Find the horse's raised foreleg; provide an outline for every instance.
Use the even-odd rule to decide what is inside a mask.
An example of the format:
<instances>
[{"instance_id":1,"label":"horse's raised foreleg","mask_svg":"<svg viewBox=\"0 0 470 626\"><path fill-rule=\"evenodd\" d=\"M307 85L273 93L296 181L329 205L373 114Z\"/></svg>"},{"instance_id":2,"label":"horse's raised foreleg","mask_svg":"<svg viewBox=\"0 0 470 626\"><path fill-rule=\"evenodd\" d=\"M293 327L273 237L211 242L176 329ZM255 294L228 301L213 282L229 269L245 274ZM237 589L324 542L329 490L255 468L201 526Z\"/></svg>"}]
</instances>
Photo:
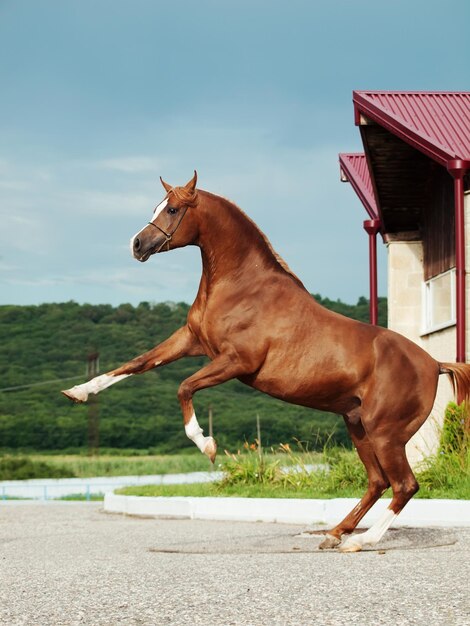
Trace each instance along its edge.
<instances>
[{"instance_id":1,"label":"horse's raised foreleg","mask_svg":"<svg viewBox=\"0 0 470 626\"><path fill-rule=\"evenodd\" d=\"M141 374L154 368L174 361L184 356L199 356L205 354L198 341L187 325L178 330L166 340L151 350L137 357L114 370L96 377L84 383L61 392L75 402L86 402L90 393L96 394L108 387L134 374Z\"/></svg>"},{"instance_id":2,"label":"horse's raised foreleg","mask_svg":"<svg viewBox=\"0 0 470 626\"><path fill-rule=\"evenodd\" d=\"M364 496L349 514L336 526L332 530L328 531L324 540L319 546L320 549L330 549L339 546L343 534L351 534L361 520L389 486L390 484L382 469L371 444L365 432L361 422L354 424L350 423L347 417L345 417L345 422L352 440L367 472L368 478L368 488Z\"/></svg>"},{"instance_id":3,"label":"horse's raised foreleg","mask_svg":"<svg viewBox=\"0 0 470 626\"><path fill-rule=\"evenodd\" d=\"M340 547L341 552L354 552L359 551L365 546L372 546L378 543L392 523L407 503L418 490L419 486L408 463L406 456L404 443L399 441L393 441L393 434L383 432L380 437L374 440L374 449L380 464L392 487L393 497L389 506L381 516L365 533L351 536Z\"/></svg>"},{"instance_id":4,"label":"horse's raised foreleg","mask_svg":"<svg viewBox=\"0 0 470 626\"><path fill-rule=\"evenodd\" d=\"M194 394L199 390L217 385L239 376L246 372L246 368L241 365L236 358L220 355L211 362L197 372L181 383L178 392L178 398L180 402L182 410L186 435L196 444L201 451L209 457L213 463L216 456L217 448L215 440L211 437L204 437L203 432L197 421L192 399Z\"/></svg>"}]
</instances>

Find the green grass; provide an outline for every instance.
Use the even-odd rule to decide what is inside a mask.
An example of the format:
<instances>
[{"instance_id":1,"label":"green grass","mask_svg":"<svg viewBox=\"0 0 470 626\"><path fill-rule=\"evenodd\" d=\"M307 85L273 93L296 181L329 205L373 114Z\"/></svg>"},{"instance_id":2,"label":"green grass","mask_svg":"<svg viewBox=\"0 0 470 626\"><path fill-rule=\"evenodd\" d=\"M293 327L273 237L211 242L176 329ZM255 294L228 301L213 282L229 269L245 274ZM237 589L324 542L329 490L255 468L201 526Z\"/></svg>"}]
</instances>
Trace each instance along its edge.
<instances>
[{"instance_id":1,"label":"green grass","mask_svg":"<svg viewBox=\"0 0 470 626\"><path fill-rule=\"evenodd\" d=\"M217 483L205 484L130 487L120 491L129 495L156 496L199 496L311 498L362 497L367 487L366 472L355 451L326 445L322 453L310 453L299 444L296 452L287 444L281 444L278 450L260 451L256 441L233 453L220 454L215 467L224 471L223 479ZM194 453L171 455L148 455L135 450L133 455L104 454L99 456L38 454L27 456L10 455L0 460L0 475L3 479L58 476L74 476L79 477L181 473L210 470L210 462L195 449ZM416 473L420 488L417 498L441 498L470 499L470 430L465 425L467 416L463 407L450 404L447 410L439 449L436 455L427 459ZM321 464L328 467L311 472L307 466ZM294 471L285 471L286 466L295 466ZM391 497L389 489L383 497Z\"/></svg>"},{"instance_id":2,"label":"green grass","mask_svg":"<svg viewBox=\"0 0 470 626\"><path fill-rule=\"evenodd\" d=\"M67 477L87 478L98 476L144 475L176 473L184 473L196 471L209 471L211 464L207 458L198 451L193 454L167 455L139 455L129 456L106 454L98 456L50 454L39 454L21 455L9 454L0 458L0 480L8 480L32 478Z\"/></svg>"},{"instance_id":3,"label":"green grass","mask_svg":"<svg viewBox=\"0 0 470 626\"><path fill-rule=\"evenodd\" d=\"M340 494L335 492L330 493L324 490L317 491L305 488L286 487L281 485L262 485L226 486L222 488L217 484L204 483L200 484L180 485L152 485L128 487L116 491L117 494L155 497L173 497L180 496L203 497L233 497L256 498L294 498L307 499L311 498L328 499L338 497L359 497L363 494L359 490L349 489L343 490Z\"/></svg>"},{"instance_id":4,"label":"green grass","mask_svg":"<svg viewBox=\"0 0 470 626\"><path fill-rule=\"evenodd\" d=\"M470 429L468 421L468 412L464 405L459 406L454 403L450 403L446 410L439 449L436 454L426 459L421 465L416 475L421 488L417 495L428 493L433 495L427 497L452 497L458 499L470 499ZM452 496L446 496L445 493L452 493Z\"/></svg>"},{"instance_id":5,"label":"green grass","mask_svg":"<svg viewBox=\"0 0 470 626\"><path fill-rule=\"evenodd\" d=\"M367 489L367 478L363 465L354 451L326 446L322 455L308 453L299 446L299 452L293 452L288 444L280 444L280 454L266 454L259 450L255 442L236 454L227 452L223 466L224 474L222 480L209 484L129 487L116 492L127 495L154 496L238 497L309 498L361 497ZM463 426L464 422L459 408L450 407L447 413L441 446L436 456L429 459L416 474L421 487L416 497L425 498L460 499L470 499L470 485L468 433ZM326 466L311 472L307 466L320 463ZM295 466L295 471L285 471L286 466ZM390 488L382 497L392 497Z\"/></svg>"},{"instance_id":6,"label":"green grass","mask_svg":"<svg viewBox=\"0 0 470 626\"><path fill-rule=\"evenodd\" d=\"M262 484L221 486L217 484L204 483L200 484L176 485L148 485L128 487L116 491L117 494L154 497L174 497L178 496L197 497L233 497L256 498L302 498L321 499L344 498L359 498L364 495L365 489L349 487L345 488L322 488L318 489L305 486L298 487L290 486ZM452 499L470 499L470 488L467 481L466 485L456 488L429 489L424 487L413 497L417 498ZM382 497L391 498L391 492L389 488Z\"/></svg>"},{"instance_id":7,"label":"green grass","mask_svg":"<svg viewBox=\"0 0 470 626\"><path fill-rule=\"evenodd\" d=\"M34 460L29 457L13 455L10 455L0 458L0 480L21 480L35 478L63 478L72 477L75 475L61 465L51 465L48 461L40 460Z\"/></svg>"},{"instance_id":8,"label":"green grass","mask_svg":"<svg viewBox=\"0 0 470 626\"><path fill-rule=\"evenodd\" d=\"M66 496L63 496L59 498L55 498L56 500L65 501L104 501L104 494L100 493L96 494L89 494L89 497L85 494L79 493L74 494L70 494Z\"/></svg>"},{"instance_id":9,"label":"green grass","mask_svg":"<svg viewBox=\"0 0 470 626\"><path fill-rule=\"evenodd\" d=\"M194 452L170 455L151 455L147 453L143 454L136 450L130 455L107 453L96 456L88 456L84 454L73 454L41 453L19 454L10 453L0 457L0 480L24 479L29 478L68 477L86 478L100 476L146 475L208 471L213 467L207 458L195 448ZM228 457L222 452L217 459L214 468L219 470L223 468L228 461ZM294 463L284 453L269 455L272 460L282 459L284 464ZM309 462L321 462L322 454L308 454ZM4 470L2 474L2 463Z\"/></svg>"},{"instance_id":10,"label":"green grass","mask_svg":"<svg viewBox=\"0 0 470 626\"><path fill-rule=\"evenodd\" d=\"M222 480L208 484L187 485L145 486L129 487L115 492L127 495L156 496L238 497L297 498L314 498L359 497L364 493L367 483L364 470L355 452L334 448L326 448L323 454L307 452L300 444L298 452L293 452L288 444L281 444L278 450L267 454L259 450L256 441L235 454L227 452L223 465L224 475ZM323 464L325 467L312 472L308 466ZM294 467L293 471L286 471L286 467Z\"/></svg>"}]
</instances>

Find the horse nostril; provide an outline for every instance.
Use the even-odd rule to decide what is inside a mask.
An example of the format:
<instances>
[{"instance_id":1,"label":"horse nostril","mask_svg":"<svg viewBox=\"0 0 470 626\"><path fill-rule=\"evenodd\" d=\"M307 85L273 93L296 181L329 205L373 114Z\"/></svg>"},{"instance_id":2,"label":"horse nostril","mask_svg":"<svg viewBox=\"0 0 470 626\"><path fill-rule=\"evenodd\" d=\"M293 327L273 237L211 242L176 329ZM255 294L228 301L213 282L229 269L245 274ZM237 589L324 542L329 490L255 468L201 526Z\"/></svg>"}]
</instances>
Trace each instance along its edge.
<instances>
[{"instance_id":1,"label":"horse nostril","mask_svg":"<svg viewBox=\"0 0 470 626\"><path fill-rule=\"evenodd\" d=\"M137 251L139 250L141 246L141 242L139 238L137 236L134 240L134 250Z\"/></svg>"}]
</instances>

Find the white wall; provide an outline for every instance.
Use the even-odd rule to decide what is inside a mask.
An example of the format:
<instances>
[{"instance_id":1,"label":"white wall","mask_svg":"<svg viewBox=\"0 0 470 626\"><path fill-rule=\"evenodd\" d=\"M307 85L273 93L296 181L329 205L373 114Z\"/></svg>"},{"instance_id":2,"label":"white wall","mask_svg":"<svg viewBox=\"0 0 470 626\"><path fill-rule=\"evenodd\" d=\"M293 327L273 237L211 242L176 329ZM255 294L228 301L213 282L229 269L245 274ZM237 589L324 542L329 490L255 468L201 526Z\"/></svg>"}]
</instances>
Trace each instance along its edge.
<instances>
[{"instance_id":1,"label":"white wall","mask_svg":"<svg viewBox=\"0 0 470 626\"><path fill-rule=\"evenodd\" d=\"M424 281L422 242L396 242L388 242L388 314L389 328L402 334L422 347L437 360L441 362L456 362L456 327L454 326L422 336L421 332L422 322L422 285ZM425 457L436 452L439 444L439 435L443 422L445 408L449 401L455 400L450 382L447 376L441 376L433 409L429 418L407 445L407 454L410 462L414 467ZM470 297L470 193L466 192L465 197L466 261L467 282L466 287L466 360L470 363L470 311L469 307Z\"/></svg>"},{"instance_id":2,"label":"white wall","mask_svg":"<svg viewBox=\"0 0 470 626\"><path fill-rule=\"evenodd\" d=\"M389 327L405 336L419 345L439 361L455 361L456 331L455 326L423 336L421 335L422 325L422 286L424 281L422 241L406 242L388 242L388 267L389 273L388 286ZM443 423L445 408L450 400L454 399L451 385L447 377L441 375L433 409L429 418L407 445L407 455L412 466L416 466L427 456L436 452L439 444L439 434Z\"/></svg>"}]
</instances>

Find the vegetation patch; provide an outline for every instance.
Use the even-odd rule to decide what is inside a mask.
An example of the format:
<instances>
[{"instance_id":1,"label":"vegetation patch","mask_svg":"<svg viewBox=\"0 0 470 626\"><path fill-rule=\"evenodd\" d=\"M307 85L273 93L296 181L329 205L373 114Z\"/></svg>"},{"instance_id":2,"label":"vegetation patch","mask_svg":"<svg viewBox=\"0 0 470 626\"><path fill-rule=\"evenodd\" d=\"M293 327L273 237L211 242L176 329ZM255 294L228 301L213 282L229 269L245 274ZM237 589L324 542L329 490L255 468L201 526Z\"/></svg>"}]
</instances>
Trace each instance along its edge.
<instances>
[{"instance_id":1,"label":"vegetation patch","mask_svg":"<svg viewBox=\"0 0 470 626\"><path fill-rule=\"evenodd\" d=\"M70 494L56 499L63 501L104 501L104 493L90 494L77 493L75 494Z\"/></svg>"},{"instance_id":2,"label":"vegetation patch","mask_svg":"<svg viewBox=\"0 0 470 626\"><path fill-rule=\"evenodd\" d=\"M0 480L4 481L11 480L20 480L40 478L66 478L75 477L75 474L69 469L60 465L52 465L43 461L34 460L28 457L22 456L5 456L0 459Z\"/></svg>"},{"instance_id":3,"label":"vegetation patch","mask_svg":"<svg viewBox=\"0 0 470 626\"><path fill-rule=\"evenodd\" d=\"M278 450L267 454L261 450L256 442L250 445L245 444L244 448L236 453L226 452L226 458L221 467L224 473L222 480L207 484L168 485L162 486L149 485L123 488L115 493L127 495L150 496L236 497L309 498L362 497L367 487L367 478L365 470L355 451L327 445L321 455L304 450L300 444L297 452L292 450L289 444L281 444ZM431 464L416 475L422 487L415 497L428 498L441 498L470 499L470 488L468 474L468 453L465 461L459 466L455 459L445 462L443 458L449 454L437 455L441 467L431 469ZM439 471L445 471L449 464L454 468L453 478L431 480L430 476ZM391 497L391 490L387 489L383 497Z\"/></svg>"},{"instance_id":4,"label":"vegetation patch","mask_svg":"<svg viewBox=\"0 0 470 626\"><path fill-rule=\"evenodd\" d=\"M81 478L120 476L140 476L144 475L184 473L200 471L208 471L211 467L209 460L196 449L194 453L175 455L149 455L147 450L145 454L133 454L128 456L120 454L100 454L99 456L54 454L56 455L34 454L30 457L33 461L45 463L52 468L65 468L74 476Z\"/></svg>"},{"instance_id":5,"label":"vegetation patch","mask_svg":"<svg viewBox=\"0 0 470 626\"><path fill-rule=\"evenodd\" d=\"M89 410L87 405L73 405L59 391L84 381L85 364L89 353L99 352L101 372L108 371L157 345L185 323L190 307L184 303L141 303L135 307L127 303L117 306L80 304L69 302L26 306L0 305L0 369L2 373L0 420L0 441L5 451L78 450L87 448ZM151 454L171 454L194 447L185 435L177 393L179 383L204 365L204 357L189 357L139 376L131 377L96 397L99 416L99 441L102 448L145 449ZM349 439L341 417L275 400L234 380L215 388L198 392L196 399L197 419L207 434L209 408L213 413L215 435L221 448L235 449L257 436L256 415L261 417L262 441L267 447L295 437L320 450L332 429L337 444L349 445ZM368 320L368 301L362 297L355 306L315 295L316 299L326 307L362 321ZM382 324L386 318L386 299L379 302Z\"/></svg>"},{"instance_id":6,"label":"vegetation patch","mask_svg":"<svg viewBox=\"0 0 470 626\"><path fill-rule=\"evenodd\" d=\"M277 450L272 449L267 453L261 450L256 440L251 444L246 443L237 453L225 452L226 456L221 466L224 478L213 483L193 485L128 487L115 492L128 495L169 496L175 495L200 496L291 498L314 498L359 497L364 493L367 482L365 472L355 453L349 450L326 446L322 454L305 450L301 443L297 443L298 451L293 451L289 444L281 444Z\"/></svg>"},{"instance_id":7,"label":"vegetation patch","mask_svg":"<svg viewBox=\"0 0 470 626\"><path fill-rule=\"evenodd\" d=\"M436 454L429 457L422 463L417 474L417 478L421 488L418 494L423 493L435 494L451 492L457 495L452 496L461 499L470 499L470 430L468 420L468 411L467 407L450 402L446 410L439 448ZM444 496L434 495L434 497L446 497Z\"/></svg>"},{"instance_id":8,"label":"vegetation patch","mask_svg":"<svg viewBox=\"0 0 470 626\"><path fill-rule=\"evenodd\" d=\"M117 490L115 494L155 497L225 497L262 498L286 498L309 499L329 499L337 497L359 497L363 494L352 489L346 490L340 494L332 493L327 493L323 490L316 491L302 487L298 488L280 485L242 485L221 487L216 483L203 483L199 484L175 485L153 485L129 487Z\"/></svg>"}]
</instances>

